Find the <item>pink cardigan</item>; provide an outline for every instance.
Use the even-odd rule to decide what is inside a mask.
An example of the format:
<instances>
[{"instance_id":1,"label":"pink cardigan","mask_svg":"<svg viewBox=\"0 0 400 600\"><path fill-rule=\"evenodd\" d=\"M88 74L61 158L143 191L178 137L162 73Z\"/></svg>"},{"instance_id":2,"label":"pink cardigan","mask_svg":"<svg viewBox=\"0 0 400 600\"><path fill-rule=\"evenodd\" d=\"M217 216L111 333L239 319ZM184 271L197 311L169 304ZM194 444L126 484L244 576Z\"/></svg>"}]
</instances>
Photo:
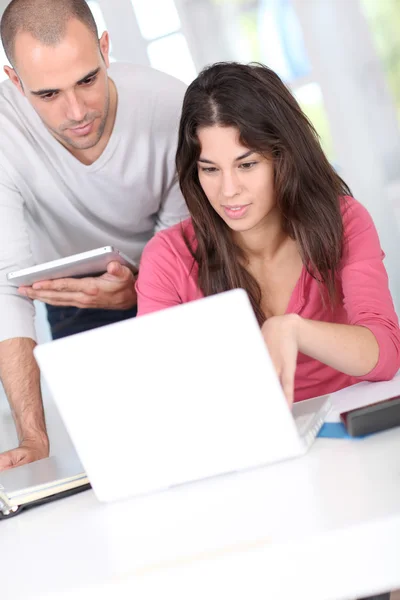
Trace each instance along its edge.
<instances>
[{"instance_id":1,"label":"pink cardigan","mask_svg":"<svg viewBox=\"0 0 400 600\"><path fill-rule=\"evenodd\" d=\"M375 381L391 379L400 367L400 332L397 318L388 286L388 280L383 261L384 256L374 224L367 210L353 198L348 197L341 203L345 237L342 261L338 275L341 300L332 312L330 305L324 306L316 280L304 268L293 292L286 313L296 313L305 318L320 321L364 326L370 329L377 339L380 351L378 363L370 373L361 378L348 376L310 357L299 354L295 382L295 401L301 400L341 389L362 380ZM197 268L182 236L183 227L189 240L195 239L192 221L188 219L182 223L160 232L147 244L142 257L137 285L139 316L200 298L202 294L197 285Z\"/></svg>"}]
</instances>

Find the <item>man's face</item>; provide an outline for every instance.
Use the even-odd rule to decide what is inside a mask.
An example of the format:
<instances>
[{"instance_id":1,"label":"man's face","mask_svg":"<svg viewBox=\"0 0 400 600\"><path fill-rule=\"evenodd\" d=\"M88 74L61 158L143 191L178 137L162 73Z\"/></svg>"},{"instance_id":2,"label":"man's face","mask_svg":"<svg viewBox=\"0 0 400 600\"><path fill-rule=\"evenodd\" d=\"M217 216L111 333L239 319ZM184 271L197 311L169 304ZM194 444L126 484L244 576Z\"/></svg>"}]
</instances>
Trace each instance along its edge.
<instances>
[{"instance_id":1,"label":"man's face","mask_svg":"<svg viewBox=\"0 0 400 600\"><path fill-rule=\"evenodd\" d=\"M109 44L107 33L103 34L99 45L92 32L83 24L77 20L71 19L68 24L66 34L60 43L55 46L46 46L26 32L18 33L15 44L15 71L6 67L6 71L12 81L26 97L45 125L56 138L68 148L83 150L94 147L100 140L103 135L109 112L110 93L107 73Z\"/></svg>"}]
</instances>

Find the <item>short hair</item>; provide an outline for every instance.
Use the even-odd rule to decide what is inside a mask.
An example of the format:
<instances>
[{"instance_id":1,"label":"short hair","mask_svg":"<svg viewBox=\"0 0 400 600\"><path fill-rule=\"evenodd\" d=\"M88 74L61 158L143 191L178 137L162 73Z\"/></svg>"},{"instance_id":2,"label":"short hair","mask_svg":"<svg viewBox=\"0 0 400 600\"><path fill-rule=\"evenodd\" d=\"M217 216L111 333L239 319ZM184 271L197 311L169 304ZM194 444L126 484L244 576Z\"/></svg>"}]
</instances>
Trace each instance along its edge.
<instances>
[{"instance_id":1,"label":"short hair","mask_svg":"<svg viewBox=\"0 0 400 600\"><path fill-rule=\"evenodd\" d=\"M85 0L12 0L7 7L2 16L0 27L0 33L6 56L12 66L15 66L15 40L18 33L25 31L32 35L35 39L48 46L54 46L61 42L66 32L67 25L70 19L74 18L86 25L98 41L98 31L96 23L90 8Z\"/></svg>"}]
</instances>

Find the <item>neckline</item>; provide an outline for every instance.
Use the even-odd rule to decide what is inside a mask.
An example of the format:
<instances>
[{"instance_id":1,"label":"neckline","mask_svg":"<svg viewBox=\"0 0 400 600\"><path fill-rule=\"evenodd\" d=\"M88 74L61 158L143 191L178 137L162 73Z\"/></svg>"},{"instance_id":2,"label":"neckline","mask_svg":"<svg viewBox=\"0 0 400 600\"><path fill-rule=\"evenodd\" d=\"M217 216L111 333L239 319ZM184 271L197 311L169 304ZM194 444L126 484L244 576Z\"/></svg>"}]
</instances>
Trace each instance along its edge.
<instances>
[{"instance_id":1,"label":"neckline","mask_svg":"<svg viewBox=\"0 0 400 600\"><path fill-rule=\"evenodd\" d=\"M305 298L304 290L305 286L305 281L308 271L305 264L303 262L301 271L297 281L294 287L289 300L288 305L284 313L284 315L292 313L299 313L300 309L303 307ZM182 226L187 222L191 228L191 233L193 234L195 242L197 242L194 230L192 218L190 216L180 224ZM194 264L196 264L196 262L193 258Z\"/></svg>"},{"instance_id":2,"label":"neckline","mask_svg":"<svg viewBox=\"0 0 400 600\"><path fill-rule=\"evenodd\" d=\"M284 314L298 313L304 304L304 285L305 279L307 272L306 266L303 264L301 272L299 277L294 288L290 297L288 305Z\"/></svg>"}]
</instances>

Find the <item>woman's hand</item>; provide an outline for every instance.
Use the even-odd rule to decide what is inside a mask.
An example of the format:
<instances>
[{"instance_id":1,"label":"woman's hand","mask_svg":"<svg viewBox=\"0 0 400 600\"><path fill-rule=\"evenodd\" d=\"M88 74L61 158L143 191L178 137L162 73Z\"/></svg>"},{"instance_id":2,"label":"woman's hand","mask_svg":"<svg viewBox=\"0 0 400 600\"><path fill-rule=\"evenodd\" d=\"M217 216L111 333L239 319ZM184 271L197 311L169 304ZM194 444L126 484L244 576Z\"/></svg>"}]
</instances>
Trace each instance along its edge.
<instances>
[{"instance_id":1,"label":"woman's hand","mask_svg":"<svg viewBox=\"0 0 400 600\"><path fill-rule=\"evenodd\" d=\"M298 329L301 318L295 314L270 317L262 326L262 333L270 355L289 405L292 405L294 398L294 383L297 360L297 355L299 350L298 335Z\"/></svg>"},{"instance_id":2,"label":"woman's hand","mask_svg":"<svg viewBox=\"0 0 400 600\"><path fill-rule=\"evenodd\" d=\"M340 324L321 322L305 319L295 314L270 317L262 326L262 332L289 405L294 401L294 382L298 351L334 369L353 377L365 378L376 367L379 357L379 346L376 338L372 331L365 326ZM393 366L397 369L397 361ZM395 374L394 369L391 376Z\"/></svg>"}]
</instances>

